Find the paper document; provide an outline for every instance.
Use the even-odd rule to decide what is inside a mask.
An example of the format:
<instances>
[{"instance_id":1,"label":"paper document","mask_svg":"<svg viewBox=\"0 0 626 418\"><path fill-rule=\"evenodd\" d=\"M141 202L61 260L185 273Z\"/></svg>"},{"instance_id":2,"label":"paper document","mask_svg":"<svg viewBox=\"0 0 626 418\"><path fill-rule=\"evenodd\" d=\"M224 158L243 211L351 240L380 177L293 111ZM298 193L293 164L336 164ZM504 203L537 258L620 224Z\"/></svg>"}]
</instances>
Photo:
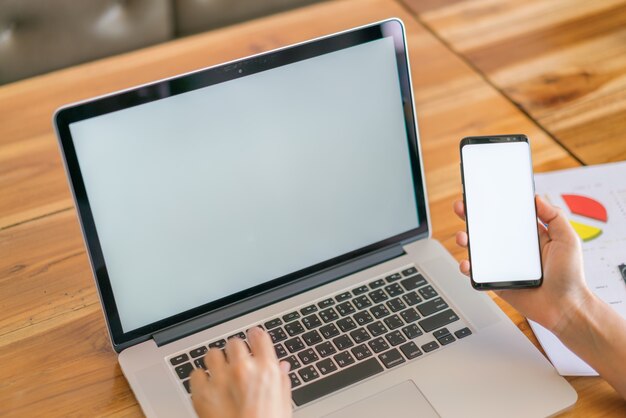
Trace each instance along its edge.
<instances>
[{"instance_id":1,"label":"paper document","mask_svg":"<svg viewBox=\"0 0 626 418\"><path fill-rule=\"evenodd\" d=\"M626 318L626 280L620 272L620 266L626 265L626 162L615 163L571 169L535 175L536 193L565 211L570 222L582 241L585 275L589 288L600 298L612 306L622 317ZM536 323L529 321L532 328L550 360L561 375L596 375L595 371L570 351L551 333Z\"/></svg>"}]
</instances>

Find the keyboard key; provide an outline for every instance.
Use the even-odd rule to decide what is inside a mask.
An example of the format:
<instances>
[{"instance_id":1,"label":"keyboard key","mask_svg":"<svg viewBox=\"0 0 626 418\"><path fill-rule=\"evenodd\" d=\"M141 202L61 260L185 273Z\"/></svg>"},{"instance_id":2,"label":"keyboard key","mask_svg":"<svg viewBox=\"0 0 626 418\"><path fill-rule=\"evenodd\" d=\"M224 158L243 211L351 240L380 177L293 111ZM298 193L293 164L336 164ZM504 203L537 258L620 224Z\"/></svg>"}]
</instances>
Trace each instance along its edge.
<instances>
[{"instance_id":1,"label":"keyboard key","mask_svg":"<svg viewBox=\"0 0 626 418\"><path fill-rule=\"evenodd\" d=\"M413 339L419 336L423 335L423 333L416 324L411 324L402 328L402 332L406 335L408 339Z\"/></svg>"},{"instance_id":2,"label":"keyboard key","mask_svg":"<svg viewBox=\"0 0 626 418\"><path fill-rule=\"evenodd\" d=\"M393 330L394 329L401 327L405 324L404 323L400 318L398 315L393 315L389 317L384 319L384 322L388 328Z\"/></svg>"},{"instance_id":3,"label":"keyboard key","mask_svg":"<svg viewBox=\"0 0 626 418\"><path fill-rule=\"evenodd\" d=\"M176 367L175 370L176 373L180 379L186 379L194 369L191 363L185 363L181 365Z\"/></svg>"},{"instance_id":4,"label":"keyboard key","mask_svg":"<svg viewBox=\"0 0 626 418\"><path fill-rule=\"evenodd\" d=\"M311 329L316 328L322 325L322 323L318 316L316 314L312 314L302 319L302 322L307 329Z\"/></svg>"},{"instance_id":5,"label":"keyboard key","mask_svg":"<svg viewBox=\"0 0 626 418\"><path fill-rule=\"evenodd\" d=\"M309 367L305 367L298 371L298 373L304 382L308 382L319 377L319 375L316 369L312 366L307 366Z\"/></svg>"},{"instance_id":6,"label":"keyboard key","mask_svg":"<svg viewBox=\"0 0 626 418\"><path fill-rule=\"evenodd\" d=\"M355 330L350 333L350 335L352 338L357 344L366 341L370 339L371 337L367 331L363 328L358 328L360 329Z\"/></svg>"},{"instance_id":7,"label":"keyboard key","mask_svg":"<svg viewBox=\"0 0 626 418\"><path fill-rule=\"evenodd\" d=\"M312 330L312 331L305 333L302 335L302 339L310 346L318 343L322 341L322 337L321 336L317 330Z\"/></svg>"},{"instance_id":8,"label":"keyboard key","mask_svg":"<svg viewBox=\"0 0 626 418\"><path fill-rule=\"evenodd\" d=\"M284 361L286 361L291 365L290 370L291 371L295 370L301 367L301 364L294 354L284 359Z\"/></svg>"},{"instance_id":9,"label":"keyboard key","mask_svg":"<svg viewBox=\"0 0 626 418\"><path fill-rule=\"evenodd\" d=\"M460 319L450 308L420 321L419 322L420 327L426 332L430 332L436 329L440 328Z\"/></svg>"},{"instance_id":10,"label":"keyboard key","mask_svg":"<svg viewBox=\"0 0 626 418\"><path fill-rule=\"evenodd\" d=\"M391 368L396 366L405 362L405 360L397 349L393 349L388 351L378 356L378 357L385 366L387 368Z\"/></svg>"},{"instance_id":11,"label":"keyboard key","mask_svg":"<svg viewBox=\"0 0 626 418\"><path fill-rule=\"evenodd\" d=\"M211 348L216 348L223 349L226 345L226 340L224 339L220 339L222 340L219 340L209 344L208 347Z\"/></svg>"},{"instance_id":12,"label":"keyboard key","mask_svg":"<svg viewBox=\"0 0 626 418\"><path fill-rule=\"evenodd\" d=\"M404 293L404 290L397 283L393 283L385 287L385 291L390 295L388 296L394 297Z\"/></svg>"},{"instance_id":13,"label":"keyboard key","mask_svg":"<svg viewBox=\"0 0 626 418\"><path fill-rule=\"evenodd\" d=\"M346 301L337 305L336 308L337 312L342 316L345 316L351 314L356 311L354 307L350 301Z\"/></svg>"},{"instance_id":14,"label":"keyboard key","mask_svg":"<svg viewBox=\"0 0 626 418\"><path fill-rule=\"evenodd\" d=\"M184 353L170 359L170 363L174 366L178 365L189 360L189 359L188 355Z\"/></svg>"},{"instance_id":15,"label":"keyboard key","mask_svg":"<svg viewBox=\"0 0 626 418\"><path fill-rule=\"evenodd\" d=\"M409 292L411 293L404 294L402 297L406 303L407 305L411 306L416 304L422 302L422 298L415 292Z\"/></svg>"},{"instance_id":16,"label":"keyboard key","mask_svg":"<svg viewBox=\"0 0 626 418\"><path fill-rule=\"evenodd\" d=\"M185 380L184 382L183 380L183 385L187 393L191 393L190 382L190 380Z\"/></svg>"},{"instance_id":17,"label":"keyboard key","mask_svg":"<svg viewBox=\"0 0 626 418\"><path fill-rule=\"evenodd\" d=\"M344 350L353 346L354 344L348 335L342 335L333 339L333 342L339 351Z\"/></svg>"},{"instance_id":18,"label":"keyboard key","mask_svg":"<svg viewBox=\"0 0 626 418\"><path fill-rule=\"evenodd\" d=\"M368 342L369 347L371 348L374 353L378 353L386 350L390 347L389 346L386 341L382 337L378 337Z\"/></svg>"},{"instance_id":19,"label":"keyboard key","mask_svg":"<svg viewBox=\"0 0 626 418\"><path fill-rule=\"evenodd\" d=\"M331 322L337 319L338 319L338 315L336 311L332 308L329 308L319 312L319 315L324 322L327 323Z\"/></svg>"},{"instance_id":20,"label":"keyboard key","mask_svg":"<svg viewBox=\"0 0 626 418\"><path fill-rule=\"evenodd\" d=\"M385 337L391 346L394 346L399 345L405 342L406 342L406 338L399 332L401 331L393 331L393 332L386 334Z\"/></svg>"},{"instance_id":21,"label":"keyboard key","mask_svg":"<svg viewBox=\"0 0 626 418\"><path fill-rule=\"evenodd\" d=\"M285 342L284 344L288 351L292 353L293 353L298 351L305 347L300 337L296 337L286 341Z\"/></svg>"},{"instance_id":22,"label":"keyboard key","mask_svg":"<svg viewBox=\"0 0 626 418\"><path fill-rule=\"evenodd\" d=\"M402 352L409 360L417 357L423 354L422 353L422 352L417 346L414 342L411 341L405 344L404 344L399 347Z\"/></svg>"},{"instance_id":23,"label":"keyboard key","mask_svg":"<svg viewBox=\"0 0 626 418\"><path fill-rule=\"evenodd\" d=\"M313 349L309 348L298 353L298 356L302 363L306 365L318 360L319 360L319 358Z\"/></svg>"},{"instance_id":24,"label":"keyboard key","mask_svg":"<svg viewBox=\"0 0 626 418\"><path fill-rule=\"evenodd\" d=\"M204 361L204 357L200 357L194 360L194 364L195 368L201 368L205 370L207 369L207 368Z\"/></svg>"},{"instance_id":25,"label":"keyboard key","mask_svg":"<svg viewBox=\"0 0 626 418\"><path fill-rule=\"evenodd\" d=\"M401 312L400 314L406 323L411 323L419 319L420 319L420 315L418 314L414 308L410 308L406 310Z\"/></svg>"},{"instance_id":26,"label":"keyboard key","mask_svg":"<svg viewBox=\"0 0 626 418\"><path fill-rule=\"evenodd\" d=\"M381 335L387 332L387 328L383 325L381 321L378 321L371 324L367 325L367 329L368 329L372 336L377 337L375 336Z\"/></svg>"},{"instance_id":27,"label":"keyboard key","mask_svg":"<svg viewBox=\"0 0 626 418\"><path fill-rule=\"evenodd\" d=\"M327 341L322 343L315 346L316 351L318 352L321 357L327 357L337 352L335 348L330 341Z\"/></svg>"},{"instance_id":28,"label":"keyboard key","mask_svg":"<svg viewBox=\"0 0 626 418\"><path fill-rule=\"evenodd\" d=\"M439 343L443 346L451 343L457 340L456 339L452 334L447 334L442 337L438 338Z\"/></svg>"},{"instance_id":29,"label":"keyboard key","mask_svg":"<svg viewBox=\"0 0 626 418\"><path fill-rule=\"evenodd\" d=\"M334 297L337 302L341 302L351 298L352 296L353 295L349 292L344 292L340 294Z\"/></svg>"},{"instance_id":30,"label":"keyboard key","mask_svg":"<svg viewBox=\"0 0 626 418\"><path fill-rule=\"evenodd\" d=\"M290 373L289 376L291 384L291 387L292 389L301 385L301 382L299 378L296 373Z\"/></svg>"},{"instance_id":31,"label":"keyboard key","mask_svg":"<svg viewBox=\"0 0 626 418\"><path fill-rule=\"evenodd\" d=\"M360 295L369 291L369 289L367 286L363 285L352 290L352 294L356 296L359 295Z\"/></svg>"},{"instance_id":32,"label":"keyboard key","mask_svg":"<svg viewBox=\"0 0 626 418\"><path fill-rule=\"evenodd\" d=\"M318 305L320 309L324 309L329 307L335 304L335 301L331 298L329 298L319 302Z\"/></svg>"},{"instance_id":33,"label":"keyboard key","mask_svg":"<svg viewBox=\"0 0 626 418\"><path fill-rule=\"evenodd\" d=\"M338 354L333 357L339 367L343 368L352 364L356 361L348 351L345 351Z\"/></svg>"},{"instance_id":34,"label":"keyboard key","mask_svg":"<svg viewBox=\"0 0 626 418\"><path fill-rule=\"evenodd\" d=\"M320 333L327 339L337 336L340 332L339 331L333 323L332 323L319 328Z\"/></svg>"},{"instance_id":35,"label":"keyboard key","mask_svg":"<svg viewBox=\"0 0 626 418\"><path fill-rule=\"evenodd\" d=\"M346 332L356 328L358 326L357 325L352 318L348 317L337 321L336 323L339 328L342 332Z\"/></svg>"},{"instance_id":36,"label":"keyboard key","mask_svg":"<svg viewBox=\"0 0 626 418\"><path fill-rule=\"evenodd\" d=\"M317 367L322 374L323 375L325 375L338 369L336 365L331 358L330 358L319 361L316 365Z\"/></svg>"},{"instance_id":37,"label":"keyboard key","mask_svg":"<svg viewBox=\"0 0 626 418\"><path fill-rule=\"evenodd\" d=\"M433 336L438 339L448 334L450 334L449 330L447 328L443 328L433 332Z\"/></svg>"},{"instance_id":38,"label":"keyboard key","mask_svg":"<svg viewBox=\"0 0 626 418\"><path fill-rule=\"evenodd\" d=\"M300 314L296 311L284 315L283 318L282 316L283 321L288 322L292 321L296 319L300 318Z\"/></svg>"},{"instance_id":39,"label":"keyboard key","mask_svg":"<svg viewBox=\"0 0 626 418\"><path fill-rule=\"evenodd\" d=\"M385 285L385 281L383 279L379 279L369 283L370 290L371 289L376 289L384 286Z\"/></svg>"},{"instance_id":40,"label":"keyboard key","mask_svg":"<svg viewBox=\"0 0 626 418\"><path fill-rule=\"evenodd\" d=\"M423 276L422 276L418 274L412 277L407 278L401 281L400 280L400 285L407 291L413 290L417 288L426 284L428 284L427 283Z\"/></svg>"},{"instance_id":41,"label":"keyboard key","mask_svg":"<svg viewBox=\"0 0 626 418\"><path fill-rule=\"evenodd\" d=\"M286 356L287 356L287 352L282 344L276 344L274 347L277 358L280 359Z\"/></svg>"},{"instance_id":42,"label":"keyboard key","mask_svg":"<svg viewBox=\"0 0 626 418\"><path fill-rule=\"evenodd\" d=\"M269 330L283 324L282 320L280 318L276 318L274 319L273 319L264 323L265 328L268 330Z\"/></svg>"},{"instance_id":43,"label":"keyboard key","mask_svg":"<svg viewBox=\"0 0 626 418\"><path fill-rule=\"evenodd\" d=\"M440 311L448 307L448 305L441 297L437 297L430 300L420 305L416 306L416 307L423 316L428 316L432 314Z\"/></svg>"},{"instance_id":44,"label":"keyboard key","mask_svg":"<svg viewBox=\"0 0 626 418\"><path fill-rule=\"evenodd\" d=\"M409 268L401 271L401 272L404 277L407 277L413 275L417 273L417 269L415 267L411 267Z\"/></svg>"},{"instance_id":45,"label":"keyboard key","mask_svg":"<svg viewBox=\"0 0 626 418\"><path fill-rule=\"evenodd\" d=\"M294 336L302 333L305 331L303 326L302 325L299 321L295 321L285 325L284 328L290 336Z\"/></svg>"},{"instance_id":46,"label":"keyboard key","mask_svg":"<svg viewBox=\"0 0 626 418\"><path fill-rule=\"evenodd\" d=\"M360 310L364 309L371 306L373 304L372 303L366 295L362 295L353 299L353 303L356 308Z\"/></svg>"},{"instance_id":47,"label":"keyboard key","mask_svg":"<svg viewBox=\"0 0 626 418\"><path fill-rule=\"evenodd\" d=\"M359 361L371 356L373 354L365 344L361 344L351 349L351 351L354 357Z\"/></svg>"},{"instance_id":48,"label":"keyboard key","mask_svg":"<svg viewBox=\"0 0 626 418\"><path fill-rule=\"evenodd\" d=\"M379 319L385 316L390 315L390 313L385 306L381 304L374 307L370 309L370 311L376 319Z\"/></svg>"},{"instance_id":49,"label":"keyboard key","mask_svg":"<svg viewBox=\"0 0 626 418\"><path fill-rule=\"evenodd\" d=\"M358 382L383 371L384 369L376 359L373 358L359 363L323 378L301 388L297 389L292 392L292 397L295 404L300 406L327 395Z\"/></svg>"},{"instance_id":50,"label":"keyboard key","mask_svg":"<svg viewBox=\"0 0 626 418\"><path fill-rule=\"evenodd\" d=\"M386 293L381 289L377 289L369 293L368 295L375 305L376 304L382 302L388 299L388 297Z\"/></svg>"},{"instance_id":51,"label":"keyboard key","mask_svg":"<svg viewBox=\"0 0 626 418\"><path fill-rule=\"evenodd\" d=\"M427 300L432 298L438 296L438 294L433 287L429 285L422 288L418 289L418 291L423 298L423 299Z\"/></svg>"},{"instance_id":52,"label":"keyboard key","mask_svg":"<svg viewBox=\"0 0 626 418\"><path fill-rule=\"evenodd\" d=\"M465 328L459 330L453 333L459 339L463 338L472 334L471 330L469 328L465 327Z\"/></svg>"},{"instance_id":53,"label":"keyboard key","mask_svg":"<svg viewBox=\"0 0 626 418\"><path fill-rule=\"evenodd\" d=\"M374 320L373 318L368 311L362 311L353 315L353 319L355 320L358 325L364 325L369 323L373 321Z\"/></svg>"},{"instance_id":54,"label":"keyboard key","mask_svg":"<svg viewBox=\"0 0 626 418\"><path fill-rule=\"evenodd\" d=\"M234 338L236 337L242 340L245 340L246 338L246 336L244 332L241 331L228 337L226 338L229 339Z\"/></svg>"},{"instance_id":55,"label":"keyboard key","mask_svg":"<svg viewBox=\"0 0 626 418\"><path fill-rule=\"evenodd\" d=\"M193 359L194 358L204 355L208 350L206 346L202 346L192 350L189 353Z\"/></svg>"},{"instance_id":56,"label":"keyboard key","mask_svg":"<svg viewBox=\"0 0 626 418\"><path fill-rule=\"evenodd\" d=\"M397 312L401 310L406 308L406 306L402 301L402 300L398 298L394 298L386 302L386 304L392 312Z\"/></svg>"},{"instance_id":57,"label":"keyboard key","mask_svg":"<svg viewBox=\"0 0 626 418\"><path fill-rule=\"evenodd\" d=\"M422 350L427 353L439 348L439 346L436 341L432 341L428 343L421 346Z\"/></svg>"},{"instance_id":58,"label":"keyboard key","mask_svg":"<svg viewBox=\"0 0 626 418\"><path fill-rule=\"evenodd\" d=\"M285 333L282 328L277 328L267 331L271 338L273 344L284 340L287 339L287 335Z\"/></svg>"},{"instance_id":59,"label":"keyboard key","mask_svg":"<svg viewBox=\"0 0 626 418\"><path fill-rule=\"evenodd\" d=\"M395 273L386 277L385 280L389 283L390 283L397 280L401 279L402 277L399 273Z\"/></svg>"},{"instance_id":60,"label":"keyboard key","mask_svg":"<svg viewBox=\"0 0 626 418\"><path fill-rule=\"evenodd\" d=\"M314 305L310 305L306 307L301 309L300 312L303 316L304 316L308 315L317 311L317 307Z\"/></svg>"}]
</instances>

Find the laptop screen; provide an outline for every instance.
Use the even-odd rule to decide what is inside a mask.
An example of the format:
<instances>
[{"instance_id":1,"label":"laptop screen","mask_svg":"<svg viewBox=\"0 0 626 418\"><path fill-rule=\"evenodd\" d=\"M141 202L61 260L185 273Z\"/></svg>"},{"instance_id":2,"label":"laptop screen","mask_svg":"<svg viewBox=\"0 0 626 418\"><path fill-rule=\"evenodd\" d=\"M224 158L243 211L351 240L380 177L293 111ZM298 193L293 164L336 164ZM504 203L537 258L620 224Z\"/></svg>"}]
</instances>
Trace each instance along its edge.
<instances>
[{"instance_id":1,"label":"laptop screen","mask_svg":"<svg viewBox=\"0 0 626 418\"><path fill-rule=\"evenodd\" d=\"M359 44L193 90L69 123L69 130L123 334L138 329L263 284L420 227L394 37L384 36Z\"/></svg>"}]
</instances>

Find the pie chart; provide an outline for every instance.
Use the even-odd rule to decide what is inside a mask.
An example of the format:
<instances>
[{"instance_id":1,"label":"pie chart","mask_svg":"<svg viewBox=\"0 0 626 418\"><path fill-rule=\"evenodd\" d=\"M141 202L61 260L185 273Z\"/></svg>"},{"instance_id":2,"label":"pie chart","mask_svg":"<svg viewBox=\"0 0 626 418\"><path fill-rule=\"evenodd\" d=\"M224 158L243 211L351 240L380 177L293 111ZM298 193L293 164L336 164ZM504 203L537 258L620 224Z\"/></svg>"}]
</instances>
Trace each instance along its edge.
<instances>
[{"instance_id":1,"label":"pie chart","mask_svg":"<svg viewBox=\"0 0 626 418\"><path fill-rule=\"evenodd\" d=\"M608 221L608 215L605 206L593 198L577 194L562 194L561 196L571 213L588 219L605 223ZM602 234L602 229L598 227L582 222L570 220L570 223L583 241L590 241L598 237Z\"/></svg>"}]
</instances>

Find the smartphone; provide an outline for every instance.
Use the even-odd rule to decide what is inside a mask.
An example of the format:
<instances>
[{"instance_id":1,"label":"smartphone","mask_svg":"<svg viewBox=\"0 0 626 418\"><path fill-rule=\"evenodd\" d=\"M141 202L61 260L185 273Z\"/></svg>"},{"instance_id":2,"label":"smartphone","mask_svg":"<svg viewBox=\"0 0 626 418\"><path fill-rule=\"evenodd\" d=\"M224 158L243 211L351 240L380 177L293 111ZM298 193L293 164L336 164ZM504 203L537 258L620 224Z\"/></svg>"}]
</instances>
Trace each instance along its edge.
<instances>
[{"instance_id":1,"label":"smartphone","mask_svg":"<svg viewBox=\"0 0 626 418\"><path fill-rule=\"evenodd\" d=\"M543 280L541 258L530 145L528 138L523 134L470 137L462 139L460 144L461 164L461 171L468 238L468 248L471 267L471 283L474 288L480 290L493 290L537 287L541 285Z\"/></svg>"}]
</instances>

